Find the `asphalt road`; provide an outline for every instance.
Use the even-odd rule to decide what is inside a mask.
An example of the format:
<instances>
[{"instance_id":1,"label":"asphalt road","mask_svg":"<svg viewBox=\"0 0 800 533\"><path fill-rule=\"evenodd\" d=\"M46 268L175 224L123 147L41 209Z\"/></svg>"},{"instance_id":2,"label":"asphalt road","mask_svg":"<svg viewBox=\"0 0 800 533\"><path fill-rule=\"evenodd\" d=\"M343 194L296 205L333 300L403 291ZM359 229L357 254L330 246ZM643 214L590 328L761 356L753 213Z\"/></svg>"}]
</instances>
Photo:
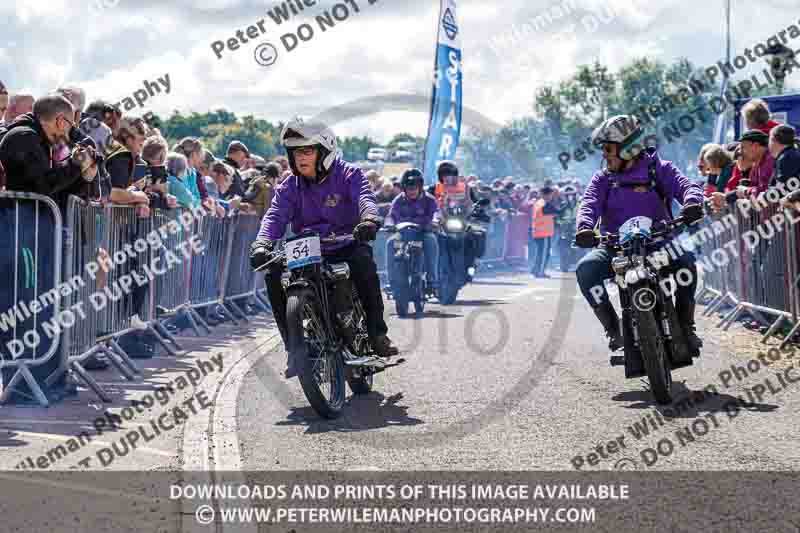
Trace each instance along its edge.
<instances>
[{"instance_id":1,"label":"asphalt road","mask_svg":"<svg viewBox=\"0 0 800 533\"><path fill-rule=\"evenodd\" d=\"M539 281L522 274L483 278L463 290L455 306L430 305L423 320L397 318L391 301L386 303L390 335L402 349L407 362L378 376L372 395L350 398L343 417L334 421L320 420L309 407L296 380L287 382L278 376L286 360L281 346L259 355L237 393L237 420L242 466L247 470L608 470L615 469L724 470L796 470L800 463L796 443L800 434L796 422L800 386L789 381L800 377L800 370L782 371L792 362L786 358L737 378L730 365L744 366L758 353L731 353L714 340L719 332L704 321L700 333L707 339L703 354L694 366L674 373L676 402L666 408L655 405L644 379L625 380L623 368L609 366L606 344L601 327L577 291L574 275ZM739 395L755 403L736 409L730 401ZM711 385L719 394L701 392ZM762 394L760 398L748 395L748 389Z\"/></svg>"}]
</instances>

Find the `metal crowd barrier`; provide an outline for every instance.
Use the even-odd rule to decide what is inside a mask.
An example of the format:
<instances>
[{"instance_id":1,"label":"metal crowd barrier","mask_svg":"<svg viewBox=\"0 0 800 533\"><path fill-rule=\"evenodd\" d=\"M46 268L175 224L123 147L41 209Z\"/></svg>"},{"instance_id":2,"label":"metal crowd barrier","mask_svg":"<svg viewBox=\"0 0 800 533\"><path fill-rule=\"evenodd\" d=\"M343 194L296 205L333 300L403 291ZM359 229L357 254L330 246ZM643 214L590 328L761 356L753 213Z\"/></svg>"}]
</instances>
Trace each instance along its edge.
<instances>
[{"instance_id":1,"label":"metal crowd barrier","mask_svg":"<svg viewBox=\"0 0 800 533\"><path fill-rule=\"evenodd\" d=\"M30 194L0 193L0 220L5 217L12 232L5 234L12 253L0 254L0 270L9 277L0 293L0 351L13 341L22 344L26 332L57 316L62 323L60 328L48 323L45 327L54 334L52 342L37 349L22 350L17 358L4 355L0 367L5 372L14 372L0 398L4 403L24 379L41 406L49 405L41 383L49 387L70 371L106 403L111 398L84 368L87 359L103 354L127 380L135 380L141 372L116 340L134 331L147 331L173 356L182 348L160 321L185 314L199 337L198 323L212 332L197 310L215 304L238 324L229 306L247 320L237 302L249 297L260 310L269 311L263 279L249 268L248 250L259 229L259 217L241 214L220 219L199 211L152 209L149 217L138 217L134 207L91 203L70 196L66 209L67 226L63 229L58 206L48 198ZM18 303L44 299L53 300L26 320L11 325L8 318ZM55 367L38 382L30 369L49 362ZM191 238L200 238L204 250L193 254Z\"/></svg>"},{"instance_id":2,"label":"metal crowd barrier","mask_svg":"<svg viewBox=\"0 0 800 533\"><path fill-rule=\"evenodd\" d=\"M228 234L227 251L225 257L227 265L227 279L222 288L222 301L230 306L247 322L247 316L237 304L236 300L249 298L265 311L270 310L258 297L256 291L256 282L257 274L251 267L249 261L249 246L257 237L260 227L261 218L255 215L239 214L229 218L234 229Z\"/></svg>"},{"instance_id":3,"label":"metal crowd barrier","mask_svg":"<svg viewBox=\"0 0 800 533\"><path fill-rule=\"evenodd\" d=\"M701 269L704 274L702 294L712 296L703 315L710 316L727 304L730 308L716 325L726 330L746 311L758 321L769 326L761 339L763 344L787 323L791 327L781 344L782 349L800 329L798 318L800 307L797 284L800 274L798 253L800 237L796 222L800 219L800 214L782 210L778 204L768 204L759 210L754 208L746 212L737 206L708 217L700 234L707 238L700 246L700 260L713 267ZM724 265L714 265L711 261L714 257L727 259Z\"/></svg>"},{"instance_id":4,"label":"metal crowd barrier","mask_svg":"<svg viewBox=\"0 0 800 533\"><path fill-rule=\"evenodd\" d=\"M21 388L25 383L33 397L43 406L49 405L49 401L34 374L56 375L63 366L58 350L61 338L61 323L75 319L70 310L65 308L61 301L63 294L60 289L69 290L69 285L61 283L63 225L60 211L52 199L36 194L0 191L0 226L3 230L0 240L0 312L0 371L8 381L0 396L0 403L8 400L13 392L26 394Z\"/></svg>"}]
</instances>

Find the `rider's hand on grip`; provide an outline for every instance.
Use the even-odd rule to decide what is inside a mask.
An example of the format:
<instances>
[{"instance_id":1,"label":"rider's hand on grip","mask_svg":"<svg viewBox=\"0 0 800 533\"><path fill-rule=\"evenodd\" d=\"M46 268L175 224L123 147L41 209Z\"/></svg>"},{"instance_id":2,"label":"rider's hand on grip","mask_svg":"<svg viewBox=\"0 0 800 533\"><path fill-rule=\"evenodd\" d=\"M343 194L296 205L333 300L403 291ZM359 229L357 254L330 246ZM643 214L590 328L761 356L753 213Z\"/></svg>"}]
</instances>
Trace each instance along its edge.
<instances>
[{"instance_id":1,"label":"rider's hand on grip","mask_svg":"<svg viewBox=\"0 0 800 533\"><path fill-rule=\"evenodd\" d=\"M591 248L595 247L597 242L597 238L594 230L590 229L584 229L577 232L575 236L575 243L577 247L584 248Z\"/></svg>"},{"instance_id":2,"label":"rider's hand on grip","mask_svg":"<svg viewBox=\"0 0 800 533\"><path fill-rule=\"evenodd\" d=\"M258 239L250 245L250 253L249 253L251 268L256 269L267 263L274 249L275 242L263 239Z\"/></svg>"},{"instance_id":3,"label":"rider's hand on grip","mask_svg":"<svg viewBox=\"0 0 800 533\"><path fill-rule=\"evenodd\" d=\"M699 204L688 204L684 205L681 211L680 216L684 218L687 224L697 221L703 218L704 215L702 206Z\"/></svg>"},{"instance_id":4,"label":"rider's hand on grip","mask_svg":"<svg viewBox=\"0 0 800 533\"><path fill-rule=\"evenodd\" d=\"M366 220L358 224L355 228L353 234L357 241L364 243L376 240L378 230L378 226L374 221Z\"/></svg>"}]
</instances>

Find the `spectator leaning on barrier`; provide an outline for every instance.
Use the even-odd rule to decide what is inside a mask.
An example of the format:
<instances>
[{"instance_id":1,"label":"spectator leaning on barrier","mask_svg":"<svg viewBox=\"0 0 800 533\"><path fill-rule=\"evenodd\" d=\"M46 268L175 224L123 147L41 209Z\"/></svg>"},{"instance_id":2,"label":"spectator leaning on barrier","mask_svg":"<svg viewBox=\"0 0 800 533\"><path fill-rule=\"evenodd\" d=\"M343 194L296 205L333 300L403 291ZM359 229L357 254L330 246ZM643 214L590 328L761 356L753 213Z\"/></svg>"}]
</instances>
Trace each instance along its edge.
<instances>
[{"instance_id":1,"label":"spectator leaning on barrier","mask_svg":"<svg viewBox=\"0 0 800 533\"><path fill-rule=\"evenodd\" d=\"M114 136L118 134L122 118L122 112L117 108L101 100L97 100L89 104L84 113L86 116L92 118L105 124L111 129Z\"/></svg>"},{"instance_id":2,"label":"spectator leaning on barrier","mask_svg":"<svg viewBox=\"0 0 800 533\"><path fill-rule=\"evenodd\" d=\"M272 162L265 164L263 168L257 168L260 175L250 181L242 199L249 205L252 206L252 212L261 219L271 205L275 192L275 188L279 179L281 168L279 164Z\"/></svg>"},{"instance_id":3,"label":"spectator leaning on barrier","mask_svg":"<svg viewBox=\"0 0 800 533\"><path fill-rule=\"evenodd\" d=\"M17 118L23 115L33 112L33 108L35 103L33 96L25 94L15 94L10 97L8 106L5 115L5 123L10 124Z\"/></svg>"},{"instance_id":4,"label":"spectator leaning on barrier","mask_svg":"<svg viewBox=\"0 0 800 533\"><path fill-rule=\"evenodd\" d=\"M724 191L727 184L732 176L734 168L734 164L733 155L722 146L714 144L707 149L704 154L703 160L707 181L704 191L704 195L708 197L714 193Z\"/></svg>"},{"instance_id":5,"label":"spectator leaning on barrier","mask_svg":"<svg viewBox=\"0 0 800 533\"><path fill-rule=\"evenodd\" d=\"M177 200L173 195L169 194L168 173L165 164L168 151L168 146L165 140L159 136L147 137L143 144L142 153L142 157L148 166L147 174L149 177L145 192L151 194L151 204L154 207L165 208L173 208L177 206ZM157 201L154 205L152 202L157 194Z\"/></svg>"},{"instance_id":6,"label":"spectator leaning on barrier","mask_svg":"<svg viewBox=\"0 0 800 533\"><path fill-rule=\"evenodd\" d=\"M232 141L228 147L226 157L223 161L234 169L233 183L224 198L231 198L235 196L243 197L245 191L245 187L241 175L239 171L250 156L250 152L245 144L239 141Z\"/></svg>"},{"instance_id":7,"label":"spectator leaning on barrier","mask_svg":"<svg viewBox=\"0 0 800 533\"><path fill-rule=\"evenodd\" d=\"M228 191L233 181L233 169L229 166L221 161L216 161L210 165L211 176L206 178L209 196L213 197L219 205L223 207L227 213L240 207L241 200L238 196L229 201L222 198L224 194Z\"/></svg>"},{"instance_id":8,"label":"spectator leaning on barrier","mask_svg":"<svg viewBox=\"0 0 800 533\"><path fill-rule=\"evenodd\" d=\"M705 161L705 155L710 148L719 146L718 144L712 143L708 143L702 146L698 154L697 165L697 170L701 176L707 176L707 165Z\"/></svg>"},{"instance_id":9,"label":"spectator leaning on barrier","mask_svg":"<svg viewBox=\"0 0 800 533\"><path fill-rule=\"evenodd\" d=\"M197 169L205 160L205 154L203 146L199 139L192 137L187 137L182 139L173 147L173 151L181 154L186 157L188 165L186 176L187 180L196 183L195 187L190 189L193 194L197 193L197 199L210 210L214 210L213 203L213 199L208 200L208 195L203 177Z\"/></svg>"},{"instance_id":10,"label":"spectator leaning on barrier","mask_svg":"<svg viewBox=\"0 0 800 533\"><path fill-rule=\"evenodd\" d=\"M768 149L769 135L760 130L749 130L744 133L740 139L743 157L752 165L749 177L751 184L747 191L740 194L740 197L751 196L760 194L766 191L769 185L774 169L774 160Z\"/></svg>"},{"instance_id":11,"label":"spectator leaning on barrier","mask_svg":"<svg viewBox=\"0 0 800 533\"><path fill-rule=\"evenodd\" d=\"M752 164L744 159L740 143L731 143L726 146L726 150L731 153L734 161L731 178L727 182L722 192L715 192L711 194L711 206L713 211L718 212L726 203L732 208L740 196L744 197L744 194L749 186L749 175Z\"/></svg>"},{"instance_id":12,"label":"spectator leaning on barrier","mask_svg":"<svg viewBox=\"0 0 800 533\"><path fill-rule=\"evenodd\" d=\"M66 200L69 194L81 194L85 189L87 183L94 181L97 175L98 169L93 157L87 156L87 149L78 147L73 151L66 165L62 166L54 165L52 158L53 150L60 145L69 143L74 125L72 121L74 110L71 103L65 98L59 95L47 95L34 104L33 112L20 117L12 123L0 129L0 162L5 170L8 190L32 192L53 197L63 209L66 205Z\"/></svg>"},{"instance_id":13,"label":"spectator leaning on barrier","mask_svg":"<svg viewBox=\"0 0 800 533\"><path fill-rule=\"evenodd\" d=\"M145 193L143 180L137 176L135 182L135 174L137 165L144 165L141 155L146 133L146 127L142 119L125 117L120 123L119 131L115 138L117 142L108 157L106 163L106 168L109 174L112 188L110 198L111 202L116 204L141 206L138 213L142 216L149 214L150 197Z\"/></svg>"},{"instance_id":14,"label":"spectator leaning on barrier","mask_svg":"<svg viewBox=\"0 0 800 533\"><path fill-rule=\"evenodd\" d=\"M211 175L210 166L218 160L211 151L205 148L203 151L204 156L197 168L198 173L203 177L206 184L208 184L208 179Z\"/></svg>"},{"instance_id":15,"label":"spectator leaning on barrier","mask_svg":"<svg viewBox=\"0 0 800 533\"><path fill-rule=\"evenodd\" d=\"M758 130L768 135L772 129L781 123L771 120L771 114L767 103L763 100L756 98L751 100L741 108L741 113L744 118L747 130Z\"/></svg>"},{"instance_id":16,"label":"spectator leaning on barrier","mask_svg":"<svg viewBox=\"0 0 800 533\"><path fill-rule=\"evenodd\" d=\"M800 178L800 152L796 145L797 142L795 129L788 125L779 125L771 130L769 141L769 147L770 155L774 158L775 162L774 174L770 182L770 186L774 186L779 183L785 185L790 177Z\"/></svg>"},{"instance_id":17,"label":"spectator leaning on barrier","mask_svg":"<svg viewBox=\"0 0 800 533\"><path fill-rule=\"evenodd\" d=\"M195 208L200 206L199 194L193 188L193 182L187 177L188 169L188 161L184 155L176 152L172 152L167 155L166 163L168 175L169 193L177 198L178 206L188 209Z\"/></svg>"}]
</instances>

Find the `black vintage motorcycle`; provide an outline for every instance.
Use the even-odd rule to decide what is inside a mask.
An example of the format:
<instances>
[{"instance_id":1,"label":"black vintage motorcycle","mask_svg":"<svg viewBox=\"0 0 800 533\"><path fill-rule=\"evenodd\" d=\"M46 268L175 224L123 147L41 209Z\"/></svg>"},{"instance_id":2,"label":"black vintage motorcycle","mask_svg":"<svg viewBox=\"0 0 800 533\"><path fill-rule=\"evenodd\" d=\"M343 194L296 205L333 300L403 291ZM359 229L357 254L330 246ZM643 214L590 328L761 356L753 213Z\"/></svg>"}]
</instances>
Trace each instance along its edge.
<instances>
[{"instance_id":1,"label":"black vintage motorcycle","mask_svg":"<svg viewBox=\"0 0 800 533\"><path fill-rule=\"evenodd\" d=\"M349 265L345 263L328 263L320 252L322 242L333 243L351 239L351 236L334 236L321 239L317 233L303 233L287 240L283 249L274 252L272 259L259 270L277 262L284 268L281 280L287 295L287 348L297 363L299 381L306 397L314 410L322 417L332 419L339 416L345 402L346 392L345 381L355 395L368 394L372 389L374 375L406 361L401 358L390 362L375 355L368 338L364 311L351 279Z\"/></svg>"},{"instance_id":2,"label":"black vintage motorcycle","mask_svg":"<svg viewBox=\"0 0 800 533\"><path fill-rule=\"evenodd\" d=\"M599 237L596 244L605 247L617 255L612 260L612 269L615 274L614 281L618 285L622 310L622 332L624 347L624 356L611 356L611 365L616 366L626 366L626 377L639 377L628 373L631 361L641 357L655 399L660 404L671 403L672 370L692 365L692 359L700 353L692 353L685 334L678 320L673 301L674 285L671 292L665 291L662 281L670 277L667 267L669 260L667 252L658 249L659 245L675 231L685 225L685 220L681 217L665 223L659 231L650 231L651 220L645 217L636 217L624 223L617 234L607 234Z\"/></svg>"},{"instance_id":3,"label":"black vintage motorcycle","mask_svg":"<svg viewBox=\"0 0 800 533\"><path fill-rule=\"evenodd\" d=\"M482 199L473 206L472 213L468 215L462 204L453 204L445 206L439 234L439 288L437 296L440 303L444 305L450 305L454 303L461 288L468 283L474 274L474 267L469 262L468 256L481 257L484 252L467 248L476 246L477 237L473 234L477 231L486 231L479 227L478 223L488 224L491 220L485 212L485 207L490 203L488 199Z\"/></svg>"},{"instance_id":4,"label":"black vintage motorcycle","mask_svg":"<svg viewBox=\"0 0 800 533\"><path fill-rule=\"evenodd\" d=\"M409 304L413 302L416 314L421 317L427 299L424 263L423 228L417 224L405 222L391 227L384 227L387 231L398 234L398 238L393 240L393 249L386 258L387 263L392 262L392 277L389 281L391 295L394 300L398 316L407 317Z\"/></svg>"}]
</instances>

